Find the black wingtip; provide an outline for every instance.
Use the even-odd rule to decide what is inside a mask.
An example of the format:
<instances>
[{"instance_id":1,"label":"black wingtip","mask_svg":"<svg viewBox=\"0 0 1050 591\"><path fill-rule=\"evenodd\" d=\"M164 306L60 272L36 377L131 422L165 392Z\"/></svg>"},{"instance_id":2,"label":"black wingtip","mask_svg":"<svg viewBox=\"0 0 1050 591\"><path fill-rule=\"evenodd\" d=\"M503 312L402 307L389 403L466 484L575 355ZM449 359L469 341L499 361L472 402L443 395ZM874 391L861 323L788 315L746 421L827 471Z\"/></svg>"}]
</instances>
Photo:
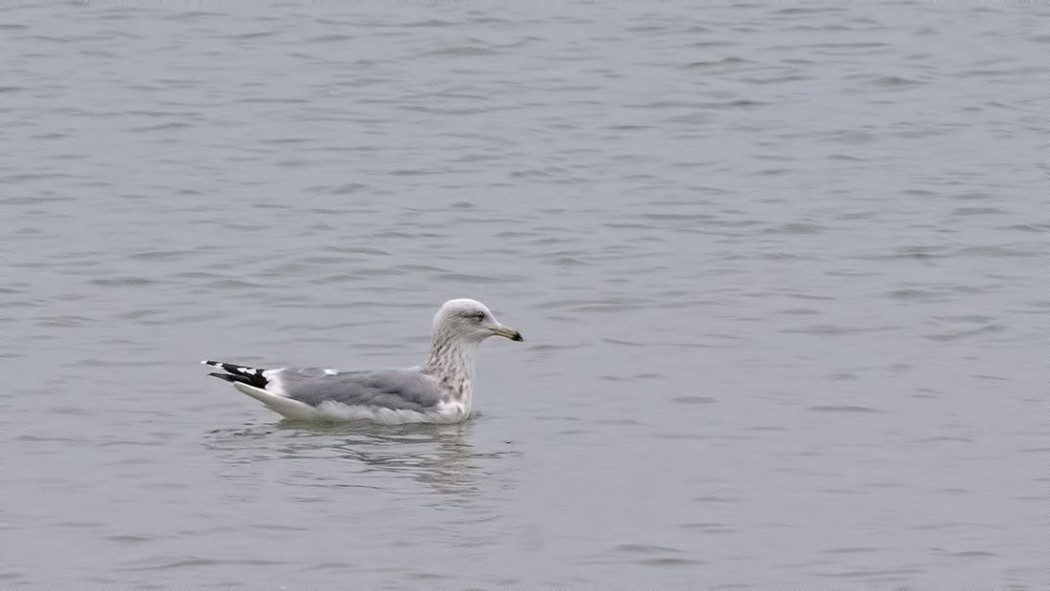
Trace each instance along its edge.
<instances>
[{"instance_id":1,"label":"black wingtip","mask_svg":"<svg viewBox=\"0 0 1050 591\"><path fill-rule=\"evenodd\" d=\"M203 364L221 369L228 373L211 372L208 375L233 383L243 383L260 388L265 388L270 380L262 375L265 370L263 370L226 363L207 360L201 363Z\"/></svg>"},{"instance_id":2,"label":"black wingtip","mask_svg":"<svg viewBox=\"0 0 1050 591\"><path fill-rule=\"evenodd\" d=\"M207 375L224 380L231 383L238 382L242 382L247 383L248 380L242 376L238 376L231 374L227 374L215 372L212 372Z\"/></svg>"}]
</instances>

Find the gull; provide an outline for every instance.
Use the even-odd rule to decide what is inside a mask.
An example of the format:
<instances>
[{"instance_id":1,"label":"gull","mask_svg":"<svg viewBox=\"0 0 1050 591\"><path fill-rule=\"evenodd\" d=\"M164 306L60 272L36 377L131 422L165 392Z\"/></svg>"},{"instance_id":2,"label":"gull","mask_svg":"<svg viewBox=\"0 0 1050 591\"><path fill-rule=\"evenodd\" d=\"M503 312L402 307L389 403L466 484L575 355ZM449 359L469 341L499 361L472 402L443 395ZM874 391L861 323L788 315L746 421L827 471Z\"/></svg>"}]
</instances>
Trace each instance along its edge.
<instances>
[{"instance_id":1,"label":"gull","mask_svg":"<svg viewBox=\"0 0 1050 591\"><path fill-rule=\"evenodd\" d=\"M491 336L501 336L514 341L523 341L520 332L499 323L485 305L472 299L453 299L441 306L433 320L432 343L429 359L424 365L410 368L343 371L331 369L297 368L259 369L215 361L201 361L206 365L223 370L208 375L230 382L236 389L260 402L272 411L292 420L347 421L366 420L387 424L418 423L453 423L467 420L471 415L477 351L481 342Z\"/></svg>"}]
</instances>

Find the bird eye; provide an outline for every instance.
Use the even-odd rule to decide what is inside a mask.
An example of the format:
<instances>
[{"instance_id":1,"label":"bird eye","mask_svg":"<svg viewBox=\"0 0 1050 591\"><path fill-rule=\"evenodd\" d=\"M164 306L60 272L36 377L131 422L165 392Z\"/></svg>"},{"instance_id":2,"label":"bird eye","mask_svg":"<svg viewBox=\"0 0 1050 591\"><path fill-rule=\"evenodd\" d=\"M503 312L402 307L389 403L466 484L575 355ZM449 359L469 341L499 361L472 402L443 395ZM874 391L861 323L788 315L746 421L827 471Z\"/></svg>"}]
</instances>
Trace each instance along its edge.
<instances>
[{"instance_id":1,"label":"bird eye","mask_svg":"<svg viewBox=\"0 0 1050 591\"><path fill-rule=\"evenodd\" d=\"M485 318L485 313L480 311L473 314L473 318L479 322L483 321Z\"/></svg>"}]
</instances>

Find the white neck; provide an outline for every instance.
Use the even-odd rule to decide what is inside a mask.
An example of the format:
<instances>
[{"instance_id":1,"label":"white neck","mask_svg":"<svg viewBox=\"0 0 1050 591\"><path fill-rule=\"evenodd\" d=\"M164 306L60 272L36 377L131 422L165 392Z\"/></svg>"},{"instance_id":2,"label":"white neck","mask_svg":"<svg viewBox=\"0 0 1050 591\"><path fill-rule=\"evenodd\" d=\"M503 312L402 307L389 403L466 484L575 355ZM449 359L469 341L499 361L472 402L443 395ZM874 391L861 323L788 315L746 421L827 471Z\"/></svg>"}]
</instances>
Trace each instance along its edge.
<instances>
[{"instance_id":1,"label":"white neck","mask_svg":"<svg viewBox=\"0 0 1050 591\"><path fill-rule=\"evenodd\" d=\"M461 402L469 415L472 401L472 394L475 371L475 362L479 343L460 339L449 339L440 334L435 334L431 354L426 366L440 382L443 392L448 396L450 401Z\"/></svg>"}]
</instances>

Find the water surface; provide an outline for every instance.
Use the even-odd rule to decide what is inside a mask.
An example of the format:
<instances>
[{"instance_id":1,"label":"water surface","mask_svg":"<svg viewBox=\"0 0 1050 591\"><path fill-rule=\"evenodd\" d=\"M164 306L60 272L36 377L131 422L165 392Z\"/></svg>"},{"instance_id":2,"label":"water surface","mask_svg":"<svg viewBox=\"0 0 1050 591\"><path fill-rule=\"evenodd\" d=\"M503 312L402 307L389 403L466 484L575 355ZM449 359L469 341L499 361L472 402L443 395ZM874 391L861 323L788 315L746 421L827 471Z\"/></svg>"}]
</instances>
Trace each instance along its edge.
<instances>
[{"instance_id":1,"label":"water surface","mask_svg":"<svg viewBox=\"0 0 1050 591\"><path fill-rule=\"evenodd\" d=\"M6 157L0 163L0 356L5 386L0 392L0 587L580 588L1046 588L1050 529L1046 390L1050 300L1046 94L1046 5L901 5L648 3L636 5L312 3L301 5L66 3L3 6L5 52L0 121ZM418 364L426 355L430 317L446 298L482 299L527 342L487 342L482 353L474 422L453 426L375 427L288 424L204 373L203 357L267 366L363 367Z\"/></svg>"}]
</instances>

